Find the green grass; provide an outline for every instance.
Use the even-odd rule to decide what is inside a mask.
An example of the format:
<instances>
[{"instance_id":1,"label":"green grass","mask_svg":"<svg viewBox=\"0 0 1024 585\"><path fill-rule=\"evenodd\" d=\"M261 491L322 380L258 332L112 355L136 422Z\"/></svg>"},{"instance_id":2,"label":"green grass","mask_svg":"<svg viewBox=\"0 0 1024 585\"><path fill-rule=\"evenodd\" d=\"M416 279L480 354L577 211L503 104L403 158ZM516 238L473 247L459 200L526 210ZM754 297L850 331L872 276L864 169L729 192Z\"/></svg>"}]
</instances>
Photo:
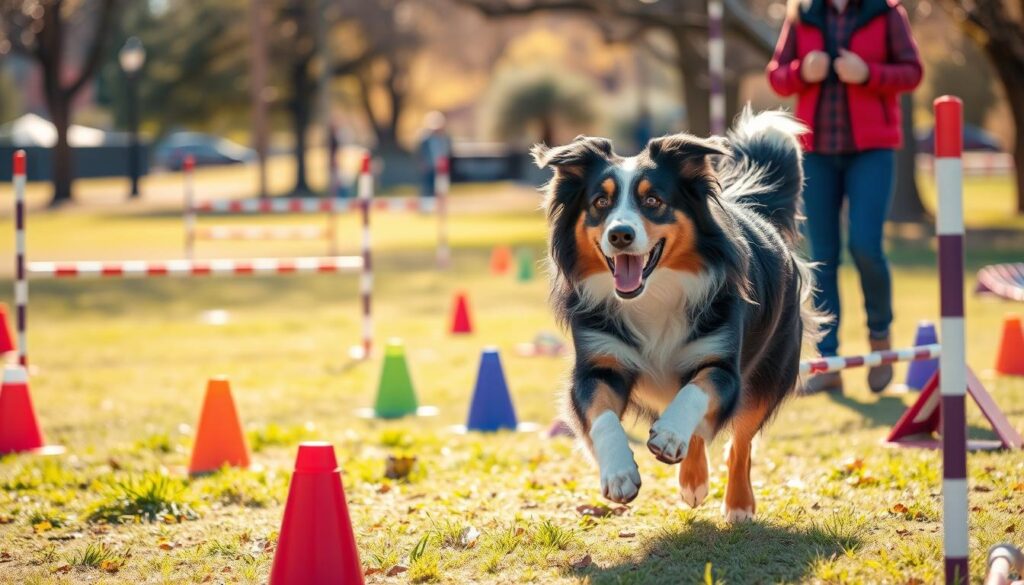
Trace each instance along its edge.
<instances>
[{"instance_id":1,"label":"green grass","mask_svg":"<svg viewBox=\"0 0 1024 585\"><path fill-rule=\"evenodd\" d=\"M861 370L845 373L849 393L843 398L816 397L790 401L758 443L752 468L760 516L754 523L730 527L719 518L724 484L722 440L712 445L710 496L703 507L692 511L679 501L674 468L656 462L640 444L634 445L644 482L640 497L629 507L585 516L577 508L601 504L597 473L570 441L529 434L457 435L448 428L464 421L482 345L499 346L520 420L548 423L569 364L562 359L518 357L512 348L543 330L556 331L542 279L526 283L488 275L488 249L499 242L542 250L545 227L527 190L513 212L459 213L451 218L456 267L445 274L432 270L434 223L427 217L397 215L374 218L376 338L403 337L420 402L441 407L438 417L383 422L359 419L354 410L372 405L381 356L362 364L348 361L347 348L359 340L357 280L347 276L146 281L34 282L32 288L30 347L33 399L49 441L69 447L66 456L6 456L0 461L0 581L22 583L265 582L273 557L297 442L312 438L335 444L367 583L585 583L937 582L941 580L940 470L938 453L884 448L880 441L913 397L869 394ZM181 226L175 214L147 207L125 212L92 207L32 215L29 234L33 258L170 258L180 255ZM972 578L981 582L986 548L1024 532L1024 453L977 453L970 458ZM206 378L228 374L253 453L254 468L188 478L186 471ZM933 247L927 238L891 241L895 268L897 344L910 344L916 321L938 315ZM1010 305L967 296L970 361L1017 428L1024 427L1024 381L991 375L1001 318ZM852 354L867 349L857 277L844 267L844 350ZM281 245L211 244L200 247L202 256L318 254L317 243ZM455 338L445 334L452 292L469 290L476 333ZM1020 245L978 236L968 248L968 267L1017 255ZM415 455L414 472L402 481L383 477L387 455ZM984 210L973 227L998 232L1017 222ZM340 220L343 243L354 252L356 222ZM973 436L990 436L977 409L968 409ZM217 308L229 311L228 323L212 326L202 315ZM967 193L990 193L990 182L971 183ZM8 271L0 290L11 291ZM6 225L0 240L11 241Z\"/></svg>"}]
</instances>

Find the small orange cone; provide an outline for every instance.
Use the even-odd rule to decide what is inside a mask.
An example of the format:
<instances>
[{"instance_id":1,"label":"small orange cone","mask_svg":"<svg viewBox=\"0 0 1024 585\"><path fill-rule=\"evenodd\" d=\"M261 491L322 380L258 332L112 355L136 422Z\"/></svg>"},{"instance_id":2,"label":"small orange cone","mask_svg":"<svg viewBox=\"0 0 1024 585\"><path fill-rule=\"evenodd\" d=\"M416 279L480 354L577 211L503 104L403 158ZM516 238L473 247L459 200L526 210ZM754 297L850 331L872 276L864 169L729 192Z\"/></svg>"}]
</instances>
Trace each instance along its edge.
<instances>
[{"instance_id":1,"label":"small orange cone","mask_svg":"<svg viewBox=\"0 0 1024 585\"><path fill-rule=\"evenodd\" d=\"M1022 326L1021 316L1016 314L1008 314L1004 317L1003 330L997 356L996 369L997 373L1009 375L1024 376L1024 326Z\"/></svg>"},{"instance_id":2,"label":"small orange cone","mask_svg":"<svg viewBox=\"0 0 1024 585\"><path fill-rule=\"evenodd\" d=\"M250 465L247 443L237 413L227 378L222 375L209 379L197 429L196 438L189 467L189 474L201 474L215 471L225 465L245 468Z\"/></svg>"},{"instance_id":3,"label":"small orange cone","mask_svg":"<svg viewBox=\"0 0 1024 585\"><path fill-rule=\"evenodd\" d=\"M509 271L512 261L512 253L508 246L498 246L493 249L490 261L490 268L493 275L504 275Z\"/></svg>"},{"instance_id":4,"label":"small orange cone","mask_svg":"<svg viewBox=\"0 0 1024 585\"><path fill-rule=\"evenodd\" d=\"M472 326L469 312L467 296L465 292L458 292L455 298L455 302L452 315L452 322L450 332L453 334L467 334L472 333Z\"/></svg>"},{"instance_id":5,"label":"small orange cone","mask_svg":"<svg viewBox=\"0 0 1024 585\"><path fill-rule=\"evenodd\" d=\"M8 353L16 349L8 323L7 312L7 308L5 304L0 303L0 354Z\"/></svg>"}]
</instances>

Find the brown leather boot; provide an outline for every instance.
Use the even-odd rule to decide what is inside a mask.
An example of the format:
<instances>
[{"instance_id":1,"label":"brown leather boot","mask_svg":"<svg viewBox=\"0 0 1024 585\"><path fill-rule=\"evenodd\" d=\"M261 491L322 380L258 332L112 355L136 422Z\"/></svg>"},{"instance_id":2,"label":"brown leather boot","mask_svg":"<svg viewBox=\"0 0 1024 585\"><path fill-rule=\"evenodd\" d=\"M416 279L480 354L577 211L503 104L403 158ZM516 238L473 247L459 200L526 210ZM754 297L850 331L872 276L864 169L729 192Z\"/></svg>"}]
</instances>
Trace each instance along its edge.
<instances>
[{"instance_id":1,"label":"brown leather boot","mask_svg":"<svg viewBox=\"0 0 1024 585\"><path fill-rule=\"evenodd\" d=\"M883 364L869 368L867 377L869 386L872 392L879 393L883 391L891 381L893 376L893 368L891 364ZM868 338L871 352L890 350L892 345L889 336L881 339Z\"/></svg>"},{"instance_id":2,"label":"brown leather boot","mask_svg":"<svg viewBox=\"0 0 1024 585\"><path fill-rule=\"evenodd\" d=\"M798 388L798 395L805 396L822 393L843 394L843 381L839 372L830 372L810 376L802 386Z\"/></svg>"}]
</instances>

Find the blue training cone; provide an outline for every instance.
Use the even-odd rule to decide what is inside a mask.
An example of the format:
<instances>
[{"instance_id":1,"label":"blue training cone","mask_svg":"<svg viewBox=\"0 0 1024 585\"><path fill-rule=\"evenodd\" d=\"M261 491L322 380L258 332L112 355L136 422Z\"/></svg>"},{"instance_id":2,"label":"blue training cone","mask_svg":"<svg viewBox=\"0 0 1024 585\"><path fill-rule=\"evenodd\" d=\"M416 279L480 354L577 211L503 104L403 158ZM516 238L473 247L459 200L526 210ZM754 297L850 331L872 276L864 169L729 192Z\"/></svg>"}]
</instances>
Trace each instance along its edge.
<instances>
[{"instance_id":1,"label":"blue training cone","mask_svg":"<svg viewBox=\"0 0 1024 585\"><path fill-rule=\"evenodd\" d=\"M490 347L483 350L466 426L466 431L476 431L491 432L503 429L517 430L517 418L503 370L499 354L496 348Z\"/></svg>"},{"instance_id":2,"label":"blue training cone","mask_svg":"<svg viewBox=\"0 0 1024 585\"><path fill-rule=\"evenodd\" d=\"M938 359L910 361L905 384L909 389L921 390L938 369L939 363ZM938 343L937 334L934 323L927 321L922 321L918 323L913 346L920 346Z\"/></svg>"}]
</instances>

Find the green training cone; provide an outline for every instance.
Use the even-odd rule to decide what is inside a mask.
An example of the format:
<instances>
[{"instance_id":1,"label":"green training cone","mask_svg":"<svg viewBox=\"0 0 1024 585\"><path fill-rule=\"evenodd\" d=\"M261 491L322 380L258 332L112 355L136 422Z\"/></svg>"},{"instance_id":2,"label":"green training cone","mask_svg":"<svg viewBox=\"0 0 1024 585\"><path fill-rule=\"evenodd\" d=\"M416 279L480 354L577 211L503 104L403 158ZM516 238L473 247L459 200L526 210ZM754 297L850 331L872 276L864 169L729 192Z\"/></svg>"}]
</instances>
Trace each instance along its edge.
<instances>
[{"instance_id":1,"label":"green training cone","mask_svg":"<svg viewBox=\"0 0 1024 585\"><path fill-rule=\"evenodd\" d=\"M406 361L403 342L399 339L390 339L386 345L384 360L374 410L375 416L379 418L398 418L417 413L418 404Z\"/></svg>"},{"instance_id":2,"label":"green training cone","mask_svg":"<svg viewBox=\"0 0 1024 585\"><path fill-rule=\"evenodd\" d=\"M532 280L534 275L534 259L532 251L528 248L519 248L517 255L517 280L520 282L526 282Z\"/></svg>"}]
</instances>

